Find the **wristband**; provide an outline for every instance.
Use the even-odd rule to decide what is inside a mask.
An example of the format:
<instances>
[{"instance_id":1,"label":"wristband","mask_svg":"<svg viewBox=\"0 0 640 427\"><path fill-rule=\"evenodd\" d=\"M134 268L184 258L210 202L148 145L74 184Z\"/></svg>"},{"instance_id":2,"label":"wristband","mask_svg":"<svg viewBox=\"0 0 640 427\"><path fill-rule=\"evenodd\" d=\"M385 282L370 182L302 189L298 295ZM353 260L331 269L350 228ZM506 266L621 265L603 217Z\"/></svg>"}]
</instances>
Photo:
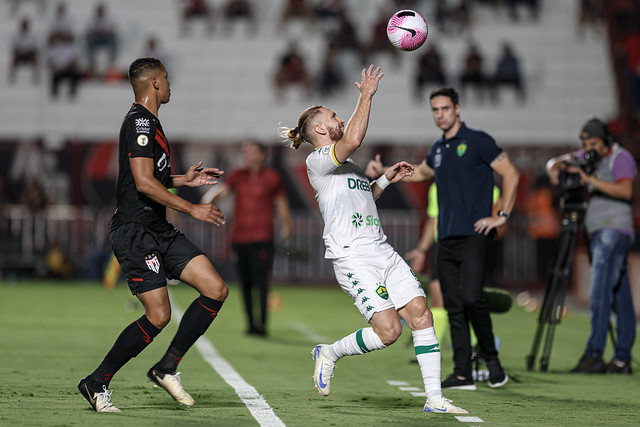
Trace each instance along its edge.
<instances>
[{"instance_id":1,"label":"wristband","mask_svg":"<svg viewBox=\"0 0 640 427\"><path fill-rule=\"evenodd\" d=\"M509 218L509 214L508 214L501 210L499 210L497 214L500 217L505 217L503 218L507 219Z\"/></svg>"},{"instance_id":2,"label":"wristband","mask_svg":"<svg viewBox=\"0 0 640 427\"><path fill-rule=\"evenodd\" d=\"M383 190L391 184L391 182L386 178L385 174L383 174L375 181L379 188Z\"/></svg>"}]
</instances>

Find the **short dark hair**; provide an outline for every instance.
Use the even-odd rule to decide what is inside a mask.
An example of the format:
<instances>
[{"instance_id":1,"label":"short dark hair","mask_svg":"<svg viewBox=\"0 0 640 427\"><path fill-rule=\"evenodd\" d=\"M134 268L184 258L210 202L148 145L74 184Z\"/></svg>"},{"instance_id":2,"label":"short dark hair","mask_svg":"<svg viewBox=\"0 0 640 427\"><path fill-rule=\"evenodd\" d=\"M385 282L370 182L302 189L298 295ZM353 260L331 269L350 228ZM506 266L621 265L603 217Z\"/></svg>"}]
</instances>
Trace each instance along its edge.
<instances>
[{"instance_id":1,"label":"short dark hair","mask_svg":"<svg viewBox=\"0 0 640 427\"><path fill-rule=\"evenodd\" d=\"M457 91L452 87L441 87L433 90L430 95L430 100L437 96L444 96L449 97L454 105L459 105L459 95Z\"/></svg>"},{"instance_id":2,"label":"short dark hair","mask_svg":"<svg viewBox=\"0 0 640 427\"><path fill-rule=\"evenodd\" d=\"M130 81L133 82L141 77L146 73L151 70L161 70L165 67L160 60L156 58L148 57L140 58L132 62L129 68L128 75Z\"/></svg>"}]
</instances>

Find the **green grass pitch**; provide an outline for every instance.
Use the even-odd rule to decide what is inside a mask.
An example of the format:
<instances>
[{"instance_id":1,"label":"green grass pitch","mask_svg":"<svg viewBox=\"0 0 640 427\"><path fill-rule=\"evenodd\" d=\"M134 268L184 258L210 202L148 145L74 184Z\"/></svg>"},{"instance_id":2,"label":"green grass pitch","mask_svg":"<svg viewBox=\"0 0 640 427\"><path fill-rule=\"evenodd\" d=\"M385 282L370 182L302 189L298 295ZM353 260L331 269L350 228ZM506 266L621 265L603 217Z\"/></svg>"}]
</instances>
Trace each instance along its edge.
<instances>
[{"instance_id":1,"label":"green grass pitch","mask_svg":"<svg viewBox=\"0 0 640 427\"><path fill-rule=\"evenodd\" d=\"M414 352L408 345L410 334L406 329L399 341L386 350L339 360L329 398L320 397L313 387L311 349L319 338L332 342L365 325L348 297L335 286L330 288L307 286L273 288L283 301L280 310L270 313L269 338L258 338L246 336L239 289L232 285L230 295L219 315L205 335L219 353L247 383L254 387L285 425L365 426L380 425L593 426L640 425L639 366L635 363L633 376L575 375L566 373L579 359L589 330L587 314L572 311L557 328L548 373L528 372L525 365L537 323L537 313L528 313L516 305L507 313L493 316L495 334L500 337L500 358L512 379L504 388L492 389L480 382L477 391L444 391L446 396L484 422L463 423L454 416L422 413L424 399L387 382L395 381L423 389L417 365L408 363ZM122 283L112 292L95 283L17 282L0 284L0 425L95 426L253 426L259 423L229 384L216 372L194 346L180 364L183 384L197 402L192 408L181 407L146 381L146 370L161 357L177 327L172 321L147 349L118 372L111 383L112 400L122 414L96 414L76 391L77 380L91 372L104 356L123 327L144 313L141 306ZM197 294L185 285L169 286L175 302L184 310ZM445 338L442 347L443 378L452 371L452 353ZM640 357L637 343L633 351L636 362Z\"/></svg>"}]
</instances>

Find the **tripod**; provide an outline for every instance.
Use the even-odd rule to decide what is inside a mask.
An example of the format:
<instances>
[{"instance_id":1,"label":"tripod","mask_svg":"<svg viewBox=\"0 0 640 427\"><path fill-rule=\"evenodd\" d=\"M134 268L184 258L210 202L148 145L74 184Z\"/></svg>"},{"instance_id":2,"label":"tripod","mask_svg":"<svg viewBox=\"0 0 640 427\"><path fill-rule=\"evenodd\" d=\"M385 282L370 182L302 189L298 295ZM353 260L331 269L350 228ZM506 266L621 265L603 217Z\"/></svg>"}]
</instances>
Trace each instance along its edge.
<instances>
[{"instance_id":1,"label":"tripod","mask_svg":"<svg viewBox=\"0 0 640 427\"><path fill-rule=\"evenodd\" d=\"M553 342L556 325L560 323L561 317L564 310L565 298L570 276L576 240L579 232L582 228L583 217L586 210L586 204L578 193L567 192L562 197L560 206L563 213L563 218L557 248L557 254L552 269L548 275L548 281L533 343L530 354L526 358L527 370L533 370L535 361L543 336L545 337L543 350L540 360L540 371L544 372L548 370L549 359Z\"/></svg>"}]
</instances>

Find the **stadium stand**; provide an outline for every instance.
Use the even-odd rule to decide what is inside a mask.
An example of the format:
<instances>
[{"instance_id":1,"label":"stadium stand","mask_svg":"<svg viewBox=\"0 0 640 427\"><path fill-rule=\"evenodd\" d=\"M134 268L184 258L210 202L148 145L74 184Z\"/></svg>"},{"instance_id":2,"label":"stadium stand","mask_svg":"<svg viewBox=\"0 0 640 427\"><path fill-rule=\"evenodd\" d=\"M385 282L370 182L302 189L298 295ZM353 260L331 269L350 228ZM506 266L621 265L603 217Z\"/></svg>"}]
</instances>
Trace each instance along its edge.
<instances>
[{"instance_id":1,"label":"stadium stand","mask_svg":"<svg viewBox=\"0 0 640 427\"><path fill-rule=\"evenodd\" d=\"M173 59L171 76L175 94L170 108L163 111L164 121L172 134L191 139L237 139L247 134L247 119L251 121L251 134L267 141L273 141L277 122L290 120L310 102L294 93L277 103L269 84L278 56L293 37L307 54L310 68L316 72L320 69L324 44L323 24L308 27L294 20L279 32L277 25L284 1L280 0L255 2L259 24L256 37L251 37L240 27L225 34L219 29L210 37L196 27L188 39L180 35L179 3L171 0L109 1L109 8L123 39L117 65L123 69L141 52L144 39L151 33L161 36L164 47ZM501 105L476 108L471 98L465 109L465 118L481 127L489 128L505 144L553 144L573 136L584 117L595 113L608 118L616 114L616 92L605 37L580 37L576 35L579 1L543 2L538 19L512 22L506 11L474 3L470 29L461 34L439 32L426 2L417 2L430 25L430 40L437 40L441 48L445 70L452 75L459 75L460 59L469 37L481 46L487 63L493 66L503 41L508 40L521 55L525 77L531 96L522 107L507 88ZM107 85L99 81L84 82L75 102L53 102L46 97L46 81L34 86L19 75L15 85L7 87L8 57L0 58L0 87L4 94L0 112L0 135L27 136L47 134L52 143L72 134L95 138L113 135L119 124L123 104L130 98L126 85ZM425 124L424 107L413 103L412 78L418 54L401 54L397 65L386 53L375 55L374 61L386 70L385 81L377 96L370 133L371 139L418 143L433 136L434 128ZM53 1L43 16L38 14L35 5L26 4L13 16L8 2L1 2L0 7L1 23L0 44L7 46L20 16L31 16L35 30L41 33L54 12ZM385 1L351 0L346 3L358 26L362 39L368 39L378 8L388 5ZM67 0L68 13L80 31L91 15L96 3L83 0ZM330 102L334 109L345 116L351 112L354 95L346 90ZM346 52L340 58L346 76L357 74L362 65L356 56ZM214 8L221 8L221 2L212 2ZM103 117L99 124L94 121L97 116Z\"/></svg>"}]
</instances>

